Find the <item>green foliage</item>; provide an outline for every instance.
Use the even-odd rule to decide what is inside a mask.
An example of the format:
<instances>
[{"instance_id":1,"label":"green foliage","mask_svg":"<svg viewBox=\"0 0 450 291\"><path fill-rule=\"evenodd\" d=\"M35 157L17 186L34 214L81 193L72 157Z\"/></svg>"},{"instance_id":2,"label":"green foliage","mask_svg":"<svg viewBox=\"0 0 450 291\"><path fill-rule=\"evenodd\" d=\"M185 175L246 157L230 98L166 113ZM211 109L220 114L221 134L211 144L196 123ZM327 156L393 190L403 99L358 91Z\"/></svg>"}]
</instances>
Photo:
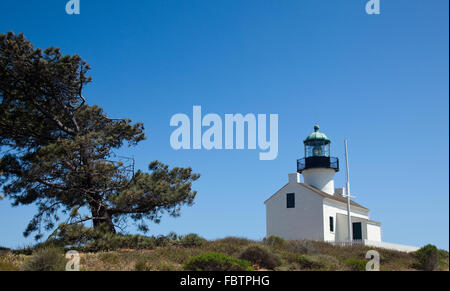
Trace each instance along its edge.
<instances>
[{"instance_id":1,"label":"green foliage","mask_svg":"<svg viewBox=\"0 0 450 291\"><path fill-rule=\"evenodd\" d=\"M135 271L150 271L150 269L147 265L146 262L141 260L141 261L136 262L135 267Z\"/></svg>"},{"instance_id":2,"label":"green foliage","mask_svg":"<svg viewBox=\"0 0 450 291\"><path fill-rule=\"evenodd\" d=\"M279 248L285 246L286 242L283 238L276 236L273 235L263 239L264 244L265 244L272 247Z\"/></svg>"},{"instance_id":3,"label":"green foliage","mask_svg":"<svg viewBox=\"0 0 450 291\"><path fill-rule=\"evenodd\" d=\"M428 244L415 252L415 257L417 261L416 265L415 263L415 268L426 271L432 271L439 270L440 265L440 261L442 256L436 246L429 244Z\"/></svg>"},{"instance_id":4,"label":"green foliage","mask_svg":"<svg viewBox=\"0 0 450 291\"><path fill-rule=\"evenodd\" d=\"M184 266L184 270L191 271L253 271L250 262L223 254L219 253L205 253L200 255L190 258Z\"/></svg>"},{"instance_id":5,"label":"green foliage","mask_svg":"<svg viewBox=\"0 0 450 291\"><path fill-rule=\"evenodd\" d=\"M12 253L18 255L32 255L33 251L35 250L35 246L34 246L30 244L30 245L23 246L14 250L12 250Z\"/></svg>"},{"instance_id":6,"label":"green foliage","mask_svg":"<svg viewBox=\"0 0 450 291\"><path fill-rule=\"evenodd\" d=\"M207 241L203 238L196 234L191 233L193 234L188 234L184 236L181 236L179 240L179 244L184 247L201 247L205 245Z\"/></svg>"},{"instance_id":7,"label":"green foliage","mask_svg":"<svg viewBox=\"0 0 450 291\"><path fill-rule=\"evenodd\" d=\"M224 253L224 254L232 256L238 255L241 251L243 247L244 246L237 245L232 243L224 242L218 242L216 241L208 244L208 249L214 252Z\"/></svg>"},{"instance_id":8,"label":"green foliage","mask_svg":"<svg viewBox=\"0 0 450 291\"><path fill-rule=\"evenodd\" d=\"M301 269L313 269L317 270L326 268L326 263L314 256L308 255L299 255L301 256L297 256L296 261L299 265Z\"/></svg>"},{"instance_id":9,"label":"green foliage","mask_svg":"<svg viewBox=\"0 0 450 291\"><path fill-rule=\"evenodd\" d=\"M357 259L353 258L352 259L348 259L343 263L352 271L365 271L366 269L366 267L367 261L361 259Z\"/></svg>"},{"instance_id":10,"label":"green foliage","mask_svg":"<svg viewBox=\"0 0 450 291\"><path fill-rule=\"evenodd\" d=\"M34 252L32 256L24 262L23 269L25 271L60 271L65 269L66 261L63 254L60 249L54 248L43 248Z\"/></svg>"},{"instance_id":11,"label":"green foliage","mask_svg":"<svg viewBox=\"0 0 450 291\"><path fill-rule=\"evenodd\" d=\"M156 245L156 239L152 237L148 237L140 235L124 235L106 232L104 229L87 228L81 225L69 225L61 224L58 229L42 246L54 246L64 248L74 248L85 251L104 251L128 248L131 249L153 249Z\"/></svg>"},{"instance_id":12,"label":"green foliage","mask_svg":"<svg viewBox=\"0 0 450 291\"><path fill-rule=\"evenodd\" d=\"M255 264L261 267L269 269L274 269L281 265L281 261L279 257L274 254L267 248L259 245L249 245L239 256L239 258L245 260L249 261L253 264Z\"/></svg>"},{"instance_id":13,"label":"green foliage","mask_svg":"<svg viewBox=\"0 0 450 291\"><path fill-rule=\"evenodd\" d=\"M134 161L130 159L113 159L117 151L125 145L133 146L145 139L143 123L133 123L128 119L109 118L100 106L89 106L82 95L84 87L92 80L87 75L90 66L77 55L63 55L59 49L51 47L43 51L35 48L22 34L16 35L11 32L6 35L0 33L0 184L6 198L10 198L15 206L36 204L37 212L27 226L24 236L37 232L36 239L40 239L43 231L50 231L60 219L58 212L67 215L71 223L81 223L91 220L95 229L107 227L105 231L114 233L116 224L128 218L137 222L140 230L148 231L148 222L159 222L163 212L179 217L182 205L192 205L196 192L192 190L192 183L200 177L189 168L172 168L157 161L150 163L148 172L134 171ZM80 215L80 209L88 210L91 215Z\"/></svg>"}]
</instances>

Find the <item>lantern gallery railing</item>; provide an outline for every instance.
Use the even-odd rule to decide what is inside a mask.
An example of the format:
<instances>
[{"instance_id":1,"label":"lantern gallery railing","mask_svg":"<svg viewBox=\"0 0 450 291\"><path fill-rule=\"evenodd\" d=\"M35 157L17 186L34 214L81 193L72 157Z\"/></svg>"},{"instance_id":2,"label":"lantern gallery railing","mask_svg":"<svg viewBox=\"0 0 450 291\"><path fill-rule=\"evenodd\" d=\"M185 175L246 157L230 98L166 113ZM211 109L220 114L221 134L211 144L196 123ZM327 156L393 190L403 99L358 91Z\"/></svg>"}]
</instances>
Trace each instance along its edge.
<instances>
[{"instance_id":1,"label":"lantern gallery railing","mask_svg":"<svg viewBox=\"0 0 450 291\"><path fill-rule=\"evenodd\" d=\"M314 157L310 157L299 159L297 161L297 172L301 172L306 169L313 168L329 168L334 169L339 172L339 159L335 157L317 156L312 156Z\"/></svg>"}]
</instances>

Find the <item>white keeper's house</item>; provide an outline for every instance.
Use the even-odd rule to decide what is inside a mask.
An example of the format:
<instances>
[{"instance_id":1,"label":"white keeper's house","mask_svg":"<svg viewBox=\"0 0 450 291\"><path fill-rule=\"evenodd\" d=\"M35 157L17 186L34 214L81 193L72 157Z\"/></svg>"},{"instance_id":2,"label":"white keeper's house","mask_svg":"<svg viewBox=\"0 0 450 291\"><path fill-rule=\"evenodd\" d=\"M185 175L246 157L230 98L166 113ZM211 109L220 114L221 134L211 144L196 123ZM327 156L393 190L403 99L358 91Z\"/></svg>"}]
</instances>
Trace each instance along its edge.
<instances>
[{"instance_id":1,"label":"white keeper's house","mask_svg":"<svg viewBox=\"0 0 450 291\"><path fill-rule=\"evenodd\" d=\"M350 199L350 212L352 232L352 239L349 238L348 204L345 188L335 188L334 179L335 173L339 171L339 159L330 155L330 139L323 133L319 131L319 126L315 125L313 132L304 140L305 154L304 158L297 160L297 172L288 175L288 183L281 188L264 202L266 206L266 226L267 236L275 235L288 240L307 239L346 244L350 242L403 251L414 251L418 248L407 246L382 242L382 236L381 223L370 219L370 209ZM300 180L303 175L303 182Z\"/></svg>"}]
</instances>

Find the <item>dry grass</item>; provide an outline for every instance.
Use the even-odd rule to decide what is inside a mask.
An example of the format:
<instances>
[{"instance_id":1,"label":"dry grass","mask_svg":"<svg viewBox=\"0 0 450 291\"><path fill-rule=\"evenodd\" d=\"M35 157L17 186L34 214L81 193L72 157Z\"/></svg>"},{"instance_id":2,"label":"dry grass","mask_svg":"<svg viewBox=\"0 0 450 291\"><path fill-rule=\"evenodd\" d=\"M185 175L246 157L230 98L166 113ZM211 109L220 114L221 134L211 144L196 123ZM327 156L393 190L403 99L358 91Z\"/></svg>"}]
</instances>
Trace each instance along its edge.
<instances>
[{"instance_id":1,"label":"dry grass","mask_svg":"<svg viewBox=\"0 0 450 291\"><path fill-rule=\"evenodd\" d=\"M81 253L81 270L92 271L112 270L119 271L130 271L134 270L143 271L174 270L181 270L190 257L209 252L218 252L231 256L238 257L249 245L264 245L263 242L252 241L242 238L229 237L222 239L206 242L203 246L185 247L178 245L172 245L162 246L147 250L122 249L114 251L91 253ZM264 246L268 250L281 259L281 265L274 270L350 270L351 268L346 261L366 260L365 253L373 248L362 246L353 246L341 247L322 242L304 241L289 241L280 246ZM380 264L381 270L415 270L413 267L416 262L414 254L380 249L376 249L380 254ZM8 253L0 256L0 270L20 270L28 255ZM441 269L448 270L448 257ZM258 270L264 270L256 266L252 266Z\"/></svg>"}]
</instances>

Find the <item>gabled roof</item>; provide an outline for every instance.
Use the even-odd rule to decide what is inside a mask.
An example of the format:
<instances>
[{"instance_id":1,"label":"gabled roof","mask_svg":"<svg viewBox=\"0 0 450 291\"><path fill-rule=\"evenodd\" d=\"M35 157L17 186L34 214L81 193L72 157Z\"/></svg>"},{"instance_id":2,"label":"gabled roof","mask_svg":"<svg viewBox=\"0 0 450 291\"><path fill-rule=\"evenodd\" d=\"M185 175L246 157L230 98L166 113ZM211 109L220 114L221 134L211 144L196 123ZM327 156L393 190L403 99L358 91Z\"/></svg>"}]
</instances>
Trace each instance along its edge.
<instances>
[{"instance_id":1,"label":"gabled roof","mask_svg":"<svg viewBox=\"0 0 450 291\"><path fill-rule=\"evenodd\" d=\"M328 194L314 187L304 183L297 183L300 185L305 187L309 189L315 193L318 194L327 199L329 199L344 203L346 204L347 203L347 199L337 194L333 195ZM353 206L361 208L366 210L370 210L369 209L359 204L352 200L350 200L350 205Z\"/></svg>"},{"instance_id":2,"label":"gabled roof","mask_svg":"<svg viewBox=\"0 0 450 291\"><path fill-rule=\"evenodd\" d=\"M297 183L297 184L306 188L312 191L312 192L321 196L324 198L332 200L346 204L347 203L347 199L337 194L333 195L328 194L314 187L304 183L299 182L301 183ZM369 211L369 209L359 204L352 200L350 200L350 205L353 206ZM269 200L277 193L289 184L286 184L267 199L263 202L265 203Z\"/></svg>"}]
</instances>

